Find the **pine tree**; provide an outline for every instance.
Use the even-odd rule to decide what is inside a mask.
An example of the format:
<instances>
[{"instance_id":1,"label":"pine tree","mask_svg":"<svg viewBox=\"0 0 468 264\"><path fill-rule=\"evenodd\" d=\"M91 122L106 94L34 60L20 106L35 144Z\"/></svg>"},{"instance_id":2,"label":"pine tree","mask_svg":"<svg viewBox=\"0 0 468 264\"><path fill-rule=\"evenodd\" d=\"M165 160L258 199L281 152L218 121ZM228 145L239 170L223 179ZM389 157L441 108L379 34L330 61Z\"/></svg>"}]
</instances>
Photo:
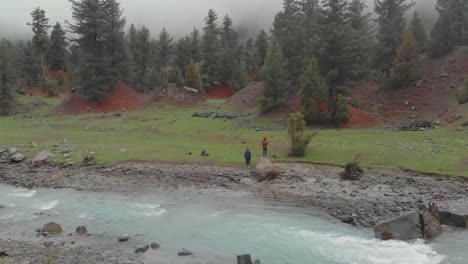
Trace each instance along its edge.
<instances>
[{"instance_id":1,"label":"pine tree","mask_svg":"<svg viewBox=\"0 0 468 264\"><path fill-rule=\"evenodd\" d=\"M254 45L253 39L249 38L251 39L248 39L245 45L245 54L244 56L246 65L246 69L249 76L249 79L254 80L258 79L257 78L258 72L260 67L259 62L261 61L258 50Z\"/></svg>"},{"instance_id":2,"label":"pine tree","mask_svg":"<svg viewBox=\"0 0 468 264\"><path fill-rule=\"evenodd\" d=\"M108 44L105 38L109 35L108 26L108 16L105 11L105 0L70 0L72 7L72 16L75 23L69 23L70 30L76 37L73 39L80 51L81 56L78 62L77 76L76 81L80 86L79 93L84 96L95 102L99 102L108 96L113 88L113 73L111 70L112 65L109 56Z\"/></svg>"},{"instance_id":3,"label":"pine tree","mask_svg":"<svg viewBox=\"0 0 468 264\"><path fill-rule=\"evenodd\" d=\"M261 77L265 84L264 98L262 102L262 112L269 112L273 111L277 107L282 106L284 97L287 92L289 87L288 83L286 70L285 65L285 61L280 44L274 39L271 44L266 58L265 63L262 67L261 72Z\"/></svg>"},{"instance_id":4,"label":"pine tree","mask_svg":"<svg viewBox=\"0 0 468 264\"><path fill-rule=\"evenodd\" d=\"M195 63L201 63L202 61L202 56L201 39L199 30L196 28L195 27L190 35L191 59L192 58Z\"/></svg>"},{"instance_id":5,"label":"pine tree","mask_svg":"<svg viewBox=\"0 0 468 264\"><path fill-rule=\"evenodd\" d=\"M168 66L170 58L173 52L173 45L174 38L170 36L169 32L164 28L163 28L159 35L159 39L158 43L160 60L161 63L160 67L165 70Z\"/></svg>"},{"instance_id":6,"label":"pine tree","mask_svg":"<svg viewBox=\"0 0 468 264\"><path fill-rule=\"evenodd\" d=\"M35 50L35 54L39 57L40 65L39 64L40 70L42 74L41 87L45 89L45 82L47 78L46 74L45 63L46 62L45 58L45 54L47 49L48 43L48 34L47 32L50 27L49 23L49 19L45 16L45 11L37 7L31 12L32 22L27 24L31 26L34 35L33 36L32 43Z\"/></svg>"},{"instance_id":7,"label":"pine tree","mask_svg":"<svg viewBox=\"0 0 468 264\"><path fill-rule=\"evenodd\" d=\"M409 29L413 32L414 36L416 39L420 52L424 52L426 48L427 42L427 35L424 27L416 11L415 10Z\"/></svg>"},{"instance_id":8,"label":"pine tree","mask_svg":"<svg viewBox=\"0 0 468 264\"><path fill-rule=\"evenodd\" d=\"M221 77L223 81L229 81L233 80L234 67L236 67L236 53L238 45L238 39L237 32L233 28L233 23L230 17L227 14L224 18L223 23L221 38L223 58L222 57L221 73Z\"/></svg>"},{"instance_id":9,"label":"pine tree","mask_svg":"<svg viewBox=\"0 0 468 264\"><path fill-rule=\"evenodd\" d=\"M131 25L126 35L127 47L128 47L130 62L131 60L130 72L129 74L131 79L129 83L132 87L138 90L140 88L136 86L139 84L138 83L138 79L137 75L138 69L137 70L138 64L137 59L139 51L137 46L138 44L138 31L134 24L131 24Z\"/></svg>"},{"instance_id":10,"label":"pine tree","mask_svg":"<svg viewBox=\"0 0 468 264\"><path fill-rule=\"evenodd\" d=\"M175 52L175 63L182 73L183 76L185 76L185 72L187 67L190 63L192 59L192 50L190 37L186 36L188 37L182 38L177 42Z\"/></svg>"},{"instance_id":11,"label":"pine tree","mask_svg":"<svg viewBox=\"0 0 468 264\"><path fill-rule=\"evenodd\" d=\"M219 81L221 78L221 67L222 55L221 44L219 38L220 30L218 27L218 16L214 10L210 9L208 15L205 19L205 26L203 30L204 34L202 42L203 62L203 67L204 79L205 85L210 85L214 81Z\"/></svg>"},{"instance_id":12,"label":"pine tree","mask_svg":"<svg viewBox=\"0 0 468 264\"><path fill-rule=\"evenodd\" d=\"M350 67L351 73L348 82L352 85L367 81L371 71L371 56L369 56L370 50L372 50L373 42L373 36L370 24L371 14L365 12L366 6L363 0L351 0L348 7L349 21L350 28L349 35L348 47L346 48L353 63Z\"/></svg>"},{"instance_id":13,"label":"pine tree","mask_svg":"<svg viewBox=\"0 0 468 264\"><path fill-rule=\"evenodd\" d=\"M418 65L418 49L417 42L412 31L410 29L405 33L401 47L398 50L396 59L390 75L390 88L398 88L408 84L418 79L418 73L417 69Z\"/></svg>"},{"instance_id":14,"label":"pine tree","mask_svg":"<svg viewBox=\"0 0 468 264\"><path fill-rule=\"evenodd\" d=\"M33 87L38 86L41 82L41 73L40 62L37 55L36 55L34 47L31 41L28 41L23 51L23 55L21 59L21 74L25 82L26 86Z\"/></svg>"},{"instance_id":15,"label":"pine tree","mask_svg":"<svg viewBox=\"0 0 468 264\"><path fill-rule=\"evenodd\" d=\"M16 84L16 77L14 69L14 62L11 43L4 39L0 43L0 114L7 114L10 108L13 97L12 95L14 87Z\"/></svg>"},{"instance_id":16,"label":"pine tree","mask_svg":"<svg viewBox=\"0 0 468 264\"><path fill-rule=\"evenodd\" d=\"M50 39L50 44L47 51L47 57L46 55L48 65L50 69L54 71L61 70L66 70L66 66L67 48L68 44L66 38L66 33L62 28L61 24L57 22L53 28Z\"/></svg>"},{"instance_id":17,"label":"pine tree","mask_svg":"<svg viewBox=\"0 0 468 264\"><path fill-rule=\"evenodd\" d=\"M300 8L301 24L302 33L304 36L304 41L302 49L305 58L307 59L318 56L319 43L318 34L319 25L318 24L320 15L320 11L319 0L300 0L298 4L299 4Z\"/></svg>"},{"instance_id":18,"label":"pine tree","mask_svg":"<svg viewBox=\"0 0 468 264\"><path fill-rule=\"evenodd\" d=\"M374 10L378 17L377 48L376 46L377 53L375 59L375 67L388 75L396 56L396 52L402 41L403 34L405 30L406 19L404 14L416 3L412 0L374 0L375 5Z\"/></svg>"},{"instance_id":19,"label":"pine tree","mask_svg":"<svg viewBox=\"0 0 468 264\"><path fill-rule=\"evenodd\" d=\"M301 157L305 156L306 150L309 144L312 139L317 133L311 134L306 133L306 123L304 120L304 115L300 112L296 112L289 115L288 121L288 135L290 140L291 148L289 155L296 157Z\"/></svg>"},{"instance_id":20,"label":"pine tree","mask_svg":"<svg viewBox=\"0 0 468 264\"><path fill-rule=\"evenodd\" d=\"M187 67L185 81L187 86L197 89L201 94L204 90L203 89L203 84L199 68L192 60L191 62Z\"/></svg>"},{"instance_id":21,"label":"pine tree","mask_svg":"<svg viewBox=\"0 0 468 264\"><path fill-rule=\"evenodd\" d=\"M117 81L130 82L130 73L131 63L129 57L129 52L126 45L124 28L126 23L120 3L115 0L103 0L103 7L102 12L105 20L104 29L104 43L105 45L107 58L110 63L111 80L110 85L114 86Z\"/></svg>"},{"instance_id":22,"label":"pine tree","mask_svg":"<svg viewBox=\"0 0 468 264\"><path fill-rule=\"evenodd\" d=\"M143 26L137 30L136 37L136 42L135 49L133 57L133 62L135 74L136 87L135 87L138 91L145 92L148 86L151 85L148 81L149 70L150 66L150 62L153 56L151 48L150 36L150 32L148 28Z\"/></svg>"},{"instance_id":23,"label":"pine tree","mask_svg":"<svg viewBox=\"0 0 468 264\"><path fill-rule=\"evenodd\" d=\"M263 66L264 62L265 62L266 56L268 52L269 44L267 33L262 29L258 35L257 36L255 43L255 47L258 54L258 64L260 67Z\"/></svg>"},{"instance_id":24,"label":"pine tree","mask_svg":"<svg viewBox=\"0 0 468 264\"><path fill-rule=\"evenodd\" d=\"M328 95L326 85L323 79L321 78L319 69L315 58L312 58L309 63L301 79L301 91L302 111L304 114L304 118L307 123L319 122L323 122L325 118L321 116L321 114L317 106L317 101L322 100L326 100Z\"/></svg>"},{"instance_id":25,"label":"pine tree","mask_svg":"<svg viewBox=\"0 0 468 264\"><path fill-rule=\"evenodd\" d=\"M349 20L349 13L347 12L348 4L346 0L323 0L322 3L323 8L320 23L321 27L320 32L321 47L320 52L319 63L321 70L325 75L329 86L328 92L329 110L329 114L332 121L336 121L338 115L339 115L337 106L339 94L353 76L354 59L348 48L348 44L351 38Z\"/></svg>"}]
</instances>

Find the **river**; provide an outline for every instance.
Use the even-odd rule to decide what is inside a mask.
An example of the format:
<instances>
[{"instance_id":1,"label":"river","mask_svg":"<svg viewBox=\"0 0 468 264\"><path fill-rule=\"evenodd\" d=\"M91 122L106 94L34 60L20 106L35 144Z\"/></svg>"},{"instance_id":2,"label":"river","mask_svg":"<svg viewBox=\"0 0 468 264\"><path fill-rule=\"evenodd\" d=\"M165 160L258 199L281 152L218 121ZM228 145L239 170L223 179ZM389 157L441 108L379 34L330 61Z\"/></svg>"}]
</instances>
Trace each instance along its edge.
<instances>
[{"instance_id":1,"label":"river","mask_svg":"<svg viewBox=\"0 0 468 264\"><path fill-rule=\"evenodd\" d=\"M162 247L157 251L149 251L144 257L146 263L235 263L235 255L247 253L267 264L353 263L360 264L466 264L468 257L468 232L464 230L449 229L438 239L430 243L419 241L410 242L390 241L383 242L373 239L373 232L368 229L361 229L342 224L318 211L301 209L258 199L247 193L222 190L207 190L183 189L168 191L159 191L149 190L136 193L105 193L83 192L63 189L59 190L44 189L30 190L0 185L0 204L6 206L0 210L0 235L5 239L33 240L36 228L50 221L60 223L64 228L66 233L70 233L79 225L85 225L91 234L106 234L117 237L124 233L148 242L157 241ZM194 256L186 258L177 257L176 252L183 247L195 252Z\"/></svg>"}]
</instances>

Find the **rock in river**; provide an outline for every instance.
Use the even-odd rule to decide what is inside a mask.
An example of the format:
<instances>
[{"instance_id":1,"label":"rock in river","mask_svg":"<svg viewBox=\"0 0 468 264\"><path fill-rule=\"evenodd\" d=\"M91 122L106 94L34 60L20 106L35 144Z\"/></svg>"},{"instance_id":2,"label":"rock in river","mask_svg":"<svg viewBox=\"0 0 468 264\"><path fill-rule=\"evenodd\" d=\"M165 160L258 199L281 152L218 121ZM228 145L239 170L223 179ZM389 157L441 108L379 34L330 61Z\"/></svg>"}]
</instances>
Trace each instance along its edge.
<instances>
[{"instance_id":1,"label":"rock in river","mask_svg":"<svg viewBox=\"0 0 468 264\"><path fill-rule=\"evenodd\" d=\"M38 229L39 233L46 233L54 235L57 234L61 234L63 231L62 227L59 224L52 222L45 224L43 227Z\"/></svg>"},{"instance_id":2,"label":"rock in river","mask_svg":"<svg viewBox=\"0 0 468 264\"><path fill-rule=\"evenodd\" d=\"M120 236L118 239L119 242L125 242L129 241L130 237L127 235L122 235L124 236Z\"/></svg>"},{"instance_id":3,"label":"rock in river","mask_svg":"<svg viewBox=\"0 0 468 264\"><path fill-rule=\"evenodd\" d=\"M434 239L441 235L443 231L442 226L438 219L435 216L428 212L425 212L421 214L421 219L424 226L423 227L423 235L424 239L429 240Z\"/></svg>"},{"instance_id":4,"label":"rock in river","mask_svg":"<svg viewBox=\"0 0 468 264\"><path fill-rule=\"evenodd\" d=\"M245 255L241 255L237 256L237 263L240 264L252 264L251 256L247 254L243 254Z\"/></svg>"},{"instance_id":5,"label":"rock in river","mask_svg":"<svg viewBox=\"0 0 468 264\"><path fill-rule=\"evenodd\" d=\"M464 228L468 227L468 202L463 200L453 201L435 202L430 204L429 211L439 220L441 224L451 226L459 227Z\"/></svg>"},{"instance_id":6,"label":"rock in river","mask_svg":"<svg viewBox=\"0 0 468 264\"><path fill-rule=\"evenodd\" d=\"M420 222L420 214L417 212L412 212L403 215L397 218L379 224L374 227L375 237L384 240L389 240L393 239L402 240L411 240L415 239L422 238L422 228Z\"/></svg>"},{"instance_id":7,"label":"rock in river","mask_svg":"<svg viewBox=\"0 0 468 264\"><path fill-rule=\"evenodd\" d=\"M188 250L184 248L179 252L178 251L178 256L188 256L194 254Z\"/></svg>"},{"instance_id":8,"label":"rock in river","mask_svg":"<svg viewBox=\"0 0 468 264\"><path fill-rule=\"evenodd\" d=\"M78 226L76 229L76 233L80 235L86 235L88 232L86 227L84 226Z\"/></svg>"},{"instance_id":9,"label":"rock in river","mask_svg":"<svg viewBox=\"0 0 468 264\"><path fill-rule=\"evenodd\" d=\"M149 245L145 245L144 247L137 248L135 251L135 253L139 253L140 254L144 253L149 249Z\"/></svg>"},{"instance_id":10,"label":"rock in river","mask_svg":"<svg viewBox=\"0 0 468 264\"><path fill-rule=\"evenodd\" d=\"M160 248L160 245L158 243L154 242L150 244L151 249L155 250Z\"/></svg>"}]
</instances>

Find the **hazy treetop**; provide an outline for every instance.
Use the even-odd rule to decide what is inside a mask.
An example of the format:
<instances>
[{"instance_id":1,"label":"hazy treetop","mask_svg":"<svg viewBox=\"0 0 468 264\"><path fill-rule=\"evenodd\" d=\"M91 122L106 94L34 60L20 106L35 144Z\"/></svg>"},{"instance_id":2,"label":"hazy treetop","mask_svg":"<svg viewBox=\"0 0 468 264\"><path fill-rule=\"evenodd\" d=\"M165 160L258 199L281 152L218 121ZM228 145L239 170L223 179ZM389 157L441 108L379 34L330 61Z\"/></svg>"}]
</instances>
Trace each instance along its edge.
<instances>
[{"instance_id":1,"label":"hazy treetop","mask_svg":"<svg viewBox=\"0 0 468 264\"><path fill-rule=\"evenodd\" d=\"M129 24L144 25L148 26L153 33L158 32L165 26L172 34L179 36L189 33L194 26L202 28L204 18L210 8L215 9L220 17L229 14L233 19L236 27L247 34L255 32L262 28L270 28L275 14L281 9L283 0L166 0L120 0L126 17ZM34 7L38 6L44 9L52 25L57 21L62 23L71 16L70 3L66 0L22 0L20 1L5 1L0 11L0 36L15 39L30 37L30 29L26 24L30 19L30 13ZM417 0L419 10L424 21L428 21L435 14L434 9L435 0ZM369 7L373 7L373 0L367 0Z\"/></svg>"}]
</instances>

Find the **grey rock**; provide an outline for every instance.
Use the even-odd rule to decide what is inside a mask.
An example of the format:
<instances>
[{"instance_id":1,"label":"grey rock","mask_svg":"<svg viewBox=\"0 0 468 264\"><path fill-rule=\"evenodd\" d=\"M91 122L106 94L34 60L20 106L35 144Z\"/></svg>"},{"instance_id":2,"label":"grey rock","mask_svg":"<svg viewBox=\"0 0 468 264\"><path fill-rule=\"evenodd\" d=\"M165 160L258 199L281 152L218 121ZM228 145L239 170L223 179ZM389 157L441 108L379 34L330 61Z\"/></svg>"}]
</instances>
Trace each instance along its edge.
<instances>
[{"instance_id":1,"label":"grey rock","mask_svg":"<svg viewBox=\"0 0 468 264\"><path fill-rule=\"evenodd\" d=\"M9 148L8 150L8 154L11 156L17 153L18 150L15 148Z\"/></svg>"},{"instance_id":2,"label":"grey rock","mask_svg":"<svg viewBox=\"0 0 468 264\"><path fill-rule=\"evenodd\" d=\"M251 256L247 254L243 254L245 255L241 255L237 256L237 263L240 264L252 264Z\"/></svg>"},{"instance_id":3,"label":"grey rock","mask_svg":"<svg viewBox=\"0 0 468 264\"><path fill-rule=\"evenodd\" d=\"M44 150L37 154L35 158L32 161L33 164L36 165L44 165L48 163L50 159L54 157L54 153L53 155L51 152Z\"/></svg>"},{"instance_id":4,"label":"grey rock","mask_svg":"<svg viewBox=\"0 0 468 264\"><path fill-rule=\"evenodd\" d=\"M150 244L151 249L155 250L160 248L160 245L158 243L154 242Z\"/></svg>"},{"instance_id":5,"label":"grey rock","mask_svg":"<svg viewBox=\"0 0 468 264\"><path fill-rule=\"evenodd\" d=\"M129 241L130 237L127 235L122 235L124 236L120 236L118 239L119 242L125 242Z\"/></svg>"},{"instance_id":6,"label":"grey rock","mask_svg":"<svg viewBox=\"0 0 468 264\"><path fill-rule=\"evenodd\" d=\"M254 262L254 264L261 264L261 261L258 259L257 258Z\"/></svg>"},{"instance_id":7,"label":"grey rock","mask_svg":"<svg viewBox=\"0 0 468 264\"><path fill-rule=\"evenodd\" d=\"M400 240L411 240L415 239L422 238L422 234L421 232L422 228L420 222L420 216L418 212L412 212L403 215L399 217L379 224L374 227L375 237L384 240L389 240L393 239Z\"/></svg>"},{"instance_id":8,"label":"grey rock","mask_svg":"<svg viewBox=\"0 0 468 264\"><path fill-rule=\"evenodd\" d=\"M139 254L143 254L144 253L149 249L149 245L145 245L144 247L137 248L135 251L135 253Z\"/></svg>"},{"instance_id":9,"label":"grey rock","mask_svg":"<svg viewBox=\"0 0 468 264\"><path fill-rule=\"evenodd\" d=\"M84 226L78 226L76 229L76 233L80 235L87 235L88 233L87 228Z\"/></svg>"},{"instance_id":10,"label":"grey rock","mask_svg":"<svg viewBox=\"0 0 468 264\"><path fill-rule=\"evenodd\" d=\"M468 202L463 200L458 201L448 201L431 203L429 207L429 211L439 220L441 224L451 226L459 227L464 228L468 227Z\"/></svg>"},{"instance_id":11,"label":"grey rock","mask_svg":"<svg viewBox=\"0 0 468 264\"><path fill-rule=\"evenodd\" d=\"M193 253L188 250L184 248L179 252L178 251L178 256L189 256L193 254Z\"/></svg>"},{"instance_id":12,"label":"grey rock","mask_svg":"<svg viewBox=\"0 0 468 264\"><path fill-rule=\"evenodd\" d=\"M57 234L61 234L63 231L62 227L58 224L53 222L52 222L45 224L42 228L35 230L38 231L39 229L39 233L43 233L55 235Z\"/></svg>"},{"instance_id":13,"label":"grey rock","mask_svg":"<svg viewBox=\"0 0 468 264\"><path fill-rule=\"evenodd\" d=\"M10 159L13 162L17 163L22 162L25 158L25 156L24 155L20 153L15 153L17 154L12 155Z\"/></svg>"},{"instance_id":14,"label":"grey rock","mask_svg":"<svg viewBox=\"0 0 468 264\"><path fill-rule=\"evenodd\" d=\"M255 170L255 176L258 182L266 181L270 181L275 179L280 176L278 175L280 174L273 164L268 158L264 157L262 157L258 162L256 165Z\"/></svg>"},{"instance_id":15,"label":"grey rock","mask_svg":"<svg viewBox=\"0 0 468 264\"><path fill-rule=\"evenodd\" d=\"M429 240L435 239L436 238L441 235L443 231L442 226L438 219L430 213L428 212L424 212L426 213L421 214L421 219L423 223L423 235L424 239Z\"/></svg>"}]
</instances>

